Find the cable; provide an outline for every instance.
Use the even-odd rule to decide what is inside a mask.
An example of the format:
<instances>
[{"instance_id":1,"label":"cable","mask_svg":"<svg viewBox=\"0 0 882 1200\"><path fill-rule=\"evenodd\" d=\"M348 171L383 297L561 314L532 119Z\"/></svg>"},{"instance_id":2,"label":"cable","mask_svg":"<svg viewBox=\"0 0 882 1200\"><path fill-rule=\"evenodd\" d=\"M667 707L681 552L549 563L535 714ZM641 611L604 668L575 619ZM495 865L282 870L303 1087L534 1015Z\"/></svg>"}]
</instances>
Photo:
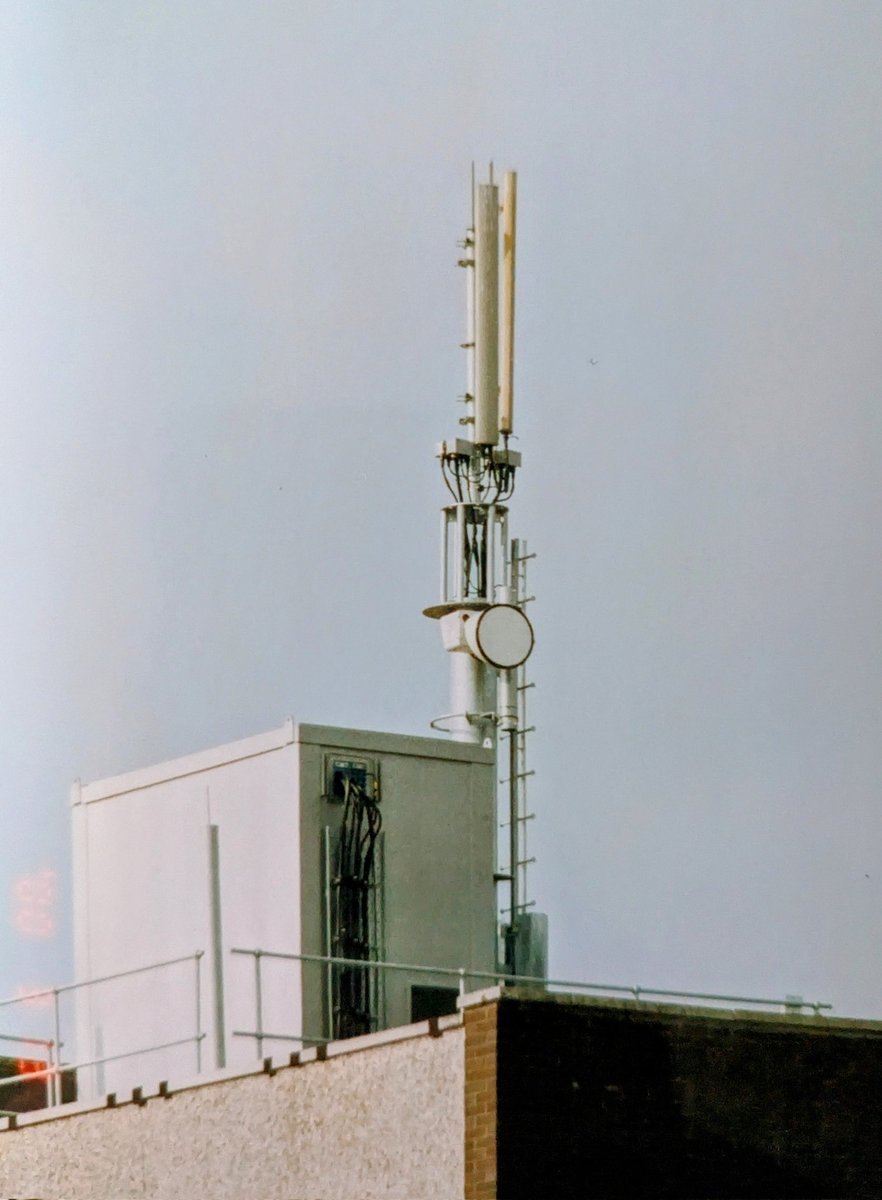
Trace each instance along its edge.
<instances>
[{"instance_id":1,"label":"cable","mask_svg":"<svg viewBox=\"0 0 882 1200\"><path fill-rule=\"evenodd\" d=\"M375 849L383 821L376 800L348 775L343 778L344 802L337 856L337 871L333 882L336 900L332 957L363 960L368 964L374 948L371 944L371 891L375 886ZM335 969L334 1037L344 1038L371 1031L376 1025L378 1016L372 1006L370 968L366 967L340 966Z\"/></svg>"}]
</instances>

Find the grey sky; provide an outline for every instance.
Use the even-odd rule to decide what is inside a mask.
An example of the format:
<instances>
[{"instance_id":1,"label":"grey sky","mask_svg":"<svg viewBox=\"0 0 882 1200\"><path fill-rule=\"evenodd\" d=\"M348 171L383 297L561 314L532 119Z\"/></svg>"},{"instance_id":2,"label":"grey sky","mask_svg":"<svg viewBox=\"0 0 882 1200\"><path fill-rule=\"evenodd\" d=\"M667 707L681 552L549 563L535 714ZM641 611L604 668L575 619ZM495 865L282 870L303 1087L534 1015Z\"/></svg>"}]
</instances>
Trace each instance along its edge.
<instances>
[{"instance_id":1,"label":"grey sky","mask_svg":"<svg viewBox=\"0 0 882 1200\"><path fill-rule=\"evenodd\" d=\"M882 816L880 496L882 9L871 3L302 3L7 3L0 7L3 470L0 476L3 878L11 895L18 877L51 866L69 887L67 786L275 726L285 718L418 732L446 706L447 667L436 629L419 612L435 598L440 485L432 445L454 432L462 383L463 281L454 264L466 216L469 163L491 159L520 171L517 414L525 465L513 505L513 528L539 552L531 579L536 594L533 895L551 919L553 971L571 977L832 1000L840 1012L882 1017ZM0 992L70 976L66 901L56 938L39 941L0 923Z\"/></svg>"}]
</instances>

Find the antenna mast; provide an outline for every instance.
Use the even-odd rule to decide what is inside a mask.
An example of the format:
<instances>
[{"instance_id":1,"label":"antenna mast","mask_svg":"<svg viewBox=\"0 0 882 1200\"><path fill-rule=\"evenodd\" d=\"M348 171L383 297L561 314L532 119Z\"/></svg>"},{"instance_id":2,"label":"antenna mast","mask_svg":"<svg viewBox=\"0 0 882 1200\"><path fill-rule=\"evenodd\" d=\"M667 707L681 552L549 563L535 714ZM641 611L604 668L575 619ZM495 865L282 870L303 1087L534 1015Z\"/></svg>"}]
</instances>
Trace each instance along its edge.
<instances>
[{"instance_id":1,"label":"antenna mast","mask_svg":"<svg viewBox=\"0 0 882 1200\"><path fill-rule=\"evenodd\" d=\"M439 444L437 454L451 499L441 512L440 598L424 614L439 621L442 641L450 662L450 712L431 723L457 740L496 748L497 732L508 735L507 764L509 847L509 870L495 877L510 886L509 921L505 931L507 969L529 974L517 950L520 924L527 924L524 879L527 860L523 832L525 821L525 685L523 667L533 648L534 634L525 610L525 543L508 539L508 506L522 455L508 447L513 431L513 402L516 173L505 172L501 197L490 166L489 182L476 184L472 173L472 222L461 244L464 252L458 264L466 270L467 310L465 415L459 419L464 435Z\"/></svg>"}]
</instances>

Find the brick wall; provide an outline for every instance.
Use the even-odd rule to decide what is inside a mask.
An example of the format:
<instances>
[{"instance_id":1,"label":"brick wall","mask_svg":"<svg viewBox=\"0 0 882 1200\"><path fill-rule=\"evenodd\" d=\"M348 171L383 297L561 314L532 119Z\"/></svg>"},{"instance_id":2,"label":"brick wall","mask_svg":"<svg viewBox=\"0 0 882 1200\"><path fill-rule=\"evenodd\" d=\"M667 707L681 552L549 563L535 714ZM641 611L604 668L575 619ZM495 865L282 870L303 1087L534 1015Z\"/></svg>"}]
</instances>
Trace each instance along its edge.
<instances>
[{"instance_id":1,"label":"brick wall","mask_svg":"<svg viewBox=\"0 0 882 1200\"><path fill-rule=\"evenodd\" d=\"M689 1009L673 1006L553 997L542 999L505 993L498 1006L498 1196L505 1200L551 1195L555 1200L623 1197L628 1200L694 1197L783 1198L882 1197L882 1023Z\"/></svg>"},{"instance_id":2,"label":"brick wall","mask_svg":"<svg viewBox=\"0 0 882 1200\"><path fill-rule=\"evenodd\" d=\"M495 1200L497 1189L497 1004L492 999L464 1011L465 1046L464 1085L465 1140L465 1200Z\"/></svg>"}]
</instances>

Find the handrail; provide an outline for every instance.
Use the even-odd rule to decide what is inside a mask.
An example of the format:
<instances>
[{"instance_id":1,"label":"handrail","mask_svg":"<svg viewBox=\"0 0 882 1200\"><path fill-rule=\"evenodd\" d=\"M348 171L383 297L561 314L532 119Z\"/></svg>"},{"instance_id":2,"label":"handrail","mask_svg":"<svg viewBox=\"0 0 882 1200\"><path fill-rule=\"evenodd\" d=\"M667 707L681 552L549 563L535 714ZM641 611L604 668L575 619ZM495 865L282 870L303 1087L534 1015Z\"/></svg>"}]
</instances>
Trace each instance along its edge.
<instances>
[{"instance_id":1,"label":"handrail","mask_svg":"<svg viewBox=\"0 0 882 1200\"><path fill-rule=\"evenodd\" d=\"M204 951L200 950L190 954L90 979L29 992L25 995L20 995L0 1001L0 1008L13 1004L26 1002L45 996L55 996L68 991L74 991L80 988L124 978L152 970L187 962L191 962L196 958L204 957Z\"/></svg>"},{"instance_id":2,"label":"handrail","mask_svg":"<svg viewBox=\"0 0 882 1200\"><path fill-rule=\"evenodd\" d=\"M100 1058L72 1064L65 1064L57 1068L47 1067L41 1070L0 1079L0 1088L18 1082L37 1079L51 1079L61 1074L149 1053L202 1041L207 1036L204 1032L192 1036Z\"/></svg>"},{"instance_id":3,"label":"handrail","mask_svg":"<svg viewBox=\"0 0 882 1200\"><path fill-rule=\"evenodd\" d=\"M301 1042L311 1045L322 1045L327 1043L328 1037L313 1037L302 1034L292 1034L270 1033L263 1031L235 1030L231 1031L233 1037L244 1037L261 1040L274 1041L286 1041Z\"/></svg>"},{"instance_id":4,"label":"handrail","mask_svg":"<svg viewBox=\"0 0 882 1200\"><path fill-rule=\"evenodd\" d=\"M84 980L37 990L0 1001L0 1009L42 997L52 997L52 1017L55 1035L52 1039L21 1038L10 1035L0 1035L0 1039L45 1047L48 1061L44 1069L0 1079L0 1087L26 1080L45 1079L47 1083L47 1107L55 1107L61 1104L60 1078L62 1073L112 1062L182 1045L194 1044L196 1049L196 1070L199 1075L202 1070L202 1044L205 1039L201 1005L201 962L205 953L202 949L192 953ZM74 1064L62 1064L61 1059L62 1038L59 998L66 993L74 993L81 989L135 976L186 963L193 964L195 992L195 1034L181 1039Z\"/></svg>"},{"instance_id":5,"label":"handrail","mask_svg":"<svg viewBox=\"0 0 882 1200\"><path fill-rule=\"evenodd\" d=\"M650 988L640 986L589 982L475 970L462 967L454 968L337 957L324 955L303 954L234 947L230 953L295 961L320 963L376 969L404 970L413 973L432 974L458 978L462 993L465 979L481 979L516 984L539 984L545 987L561 987L604 992L619 992L631 995L638 1000L647 996L783 1007L789 1010L808 1008L817 1013L834 1008L832 1004L823 1002L812 1002L790 997L779 999Z\"/></svg>"},{"instance_id":6,"label":"handrail","mask_svg":"<svg viewBox=\"0 0 882 1200\"><path fill-rule=\"evenodd\" d=\"M0 1034L0 1041L45 1047L48 1061L43 1068L0 1079L0 1087L40 1079L46 1080L50 1108L61 1103L61 1074L191 1044L196 1047L197 1075L202 1071L202 1044L207 1035L203 1028L200 971L204 950L75 983L50 988L1 1001L0 1008L38 996L52 996L55 1000L55 1023L57 1036L52 1040ZM58 997L64 993L185 963L195 965L195 1033L187 1037L71 1064L61 1064ZM254 948L232 947L231 954L250 956L255 960L256 980L256 1026L254 1030L231 1030L233 1037L256 1038L260 1054L264 1041L295 1041L312 1044L325 1040L301 1035L270 1032L263 1028L260 964L264 959L376 970L404 971L409 974L456 979L460 995L465 995L467 982L487 981L498 984L525 985L627 995L639 1002L650 997L783 1008L792 1014L808 1008L817 1016L833 1007L830 1003L806 1001L792 995L782 999L673 990L629 985L549 978L467 968L287 952Z\"/></svg>"},{"instance_id":7,"label":"handrail","mask_svg":"<svg viewBox=\"0 0 882 1200\"><path fill-rule=\"evenodd\" d=\"M0 1034L0 1041L11 1042L19 1044L33 1045L37 1045L49 1050L55 1045L52 1039L45 1039L22 1036Z\"/></svg>"}]
</instances>

